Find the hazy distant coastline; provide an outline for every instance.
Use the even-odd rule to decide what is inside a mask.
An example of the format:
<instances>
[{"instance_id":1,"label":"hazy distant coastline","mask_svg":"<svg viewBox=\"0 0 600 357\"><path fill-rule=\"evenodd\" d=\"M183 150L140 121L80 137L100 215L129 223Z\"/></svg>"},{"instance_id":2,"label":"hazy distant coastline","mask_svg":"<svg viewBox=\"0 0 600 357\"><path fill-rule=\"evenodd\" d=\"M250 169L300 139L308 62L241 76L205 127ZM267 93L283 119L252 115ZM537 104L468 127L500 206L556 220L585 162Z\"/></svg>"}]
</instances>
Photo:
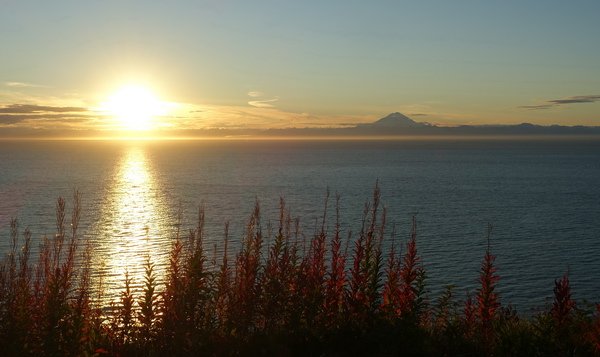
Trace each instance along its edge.
<instances>
[{"instance_id":1,"label":"hazy distant coastline","mask_svg":"<svg viewBox=\"0 0 600 357\"><path fill-rule=\"evenodd\" d=\"M438 138L447 137L460 137L464 138L473 137L511 137L515 138L530 137L600 137L600 126L572 126L554 125L546 126L527 123L512 125L495 124L491 125L476 125L440 126L423 122L418 122L399 112L394 112L372 123L359 124L354 126L329 128L319 128L309 127L305 128L259 129L218 129L196 130L176 133L176 135L205 137L233 137L296 138L359 138L428 137Z\"/></svg>"},{"instance_id":2,"label":"hazy distant coastline","mask_svg":"<svg viewBox=\"0 0 600 357\"><path fill-rule=\"evenodd\" d=\"M305 128L269 129L262 133L272 136L358 136L362 137L371 136L515 136L548 135L554 136L573 135L582 136L591 135L600 135L600 126L568 126L556 125L546 126L524 123L513 125L464 125L452 127L439 126L427 123L417 122L399 112L391 114L372 123L357 125L353 127L339 128Z\"/></svg>"},{"instance_id":3,"label":"hazy distant coastline","mask_svg":"<svg viewBox=\"0 0 600 357\"><path fill-rule=\"evenodd\" d=\"M210 138L214 139L239 138L253 139L258 138L272 139L281 138L349 139L358 138L371 138L375 139L388 138L461 138L465 139L474 138L506 138L510 139L537 138L590 138L595 139L600 137L600 126L574 126L554 125L546 126L528 123L509 125L496 124L480 125L440 126L424 122L418 122L396 111L374 122L342 127L318 128L314 127L298 128L245 129L223 128L172 130L161 131L147 135L135 135L131 138L182 139ZM90 131L82 130L66 133L60 131L7 128L0 128L0 139L106 139L125 138L123 133Z\"/></svg>"}]
</instances>

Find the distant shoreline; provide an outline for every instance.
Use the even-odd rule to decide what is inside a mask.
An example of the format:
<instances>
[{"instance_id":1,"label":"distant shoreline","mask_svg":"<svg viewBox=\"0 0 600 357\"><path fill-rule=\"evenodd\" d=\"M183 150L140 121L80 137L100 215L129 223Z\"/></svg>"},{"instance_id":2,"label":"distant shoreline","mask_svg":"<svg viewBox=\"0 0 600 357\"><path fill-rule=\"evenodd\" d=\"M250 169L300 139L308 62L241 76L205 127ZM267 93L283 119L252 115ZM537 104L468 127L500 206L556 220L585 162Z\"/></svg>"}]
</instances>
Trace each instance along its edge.
<instances>
[{"instance_id":1,"label":"distant shoreline","mask_svg":"<svg viewBox=\"0 0 600 357\"><path fill-rule=\"evenodd\" d=\"M38 131L31 129L27 131L19 131L0 127L0 141L19 140L98 140L137 140L142 141L161 140L181 141L188 140L405 140L540 140L596 140L600 139L600 126L574 126L552 125L548 126L526 123L511 125L478 125L440 126L423 122L417 122L402 114L395 112L374 122L341 127L272 128L268 129L216 128L157 131L83 131L71 132L66 136L64 132L54 131Z\"/></svg>"},{"instance_id":2,"label":"distant shoreline","mask_svg":"<svg viewBox=\"0 0 600 357\"><path fill-rule=\"evenodd\" d=\"M555 135L546 135L542 134L534 135L517 134L511 135L493 135L422 135L418 136L408 135L338 136L304 136L300 135L292 136L279 136L271 135L267 136L253 135L200 136L188 137L166 136L158 136L146 137L142 136L132 137L121 137L117 136L111 137L104 136L100 137L0 137L0 142L76 142L80 141L87 142L132 142L136 141L143 142L179 142L210 141L341 141L433 141L461 141L465 142L472 141L519 141L549 142L586 141L600 141L600 134L590 135L575 135L571 134Z\"/></svg>"}]
</instances>

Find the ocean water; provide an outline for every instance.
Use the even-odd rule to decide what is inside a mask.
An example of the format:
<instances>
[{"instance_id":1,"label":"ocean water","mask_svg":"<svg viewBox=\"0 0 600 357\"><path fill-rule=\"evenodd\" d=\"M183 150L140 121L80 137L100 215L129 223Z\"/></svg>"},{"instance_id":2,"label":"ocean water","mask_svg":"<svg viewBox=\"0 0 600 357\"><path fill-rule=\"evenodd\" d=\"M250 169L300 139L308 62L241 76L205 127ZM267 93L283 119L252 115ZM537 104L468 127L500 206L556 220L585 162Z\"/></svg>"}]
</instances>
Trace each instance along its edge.
<instances>
[{"instance_id":1,"label":"ocean water","mask_svg":"<svg viewBox=\"0 0 600 357\"><path fill-rule=\"evenodd\" d=\"M109 300L117 296L127 270L139 287L145 261L149 256L163 275L169 249L178 228L183 232L194 227L199 206L204 207L206 216L206 246L209 254L221 252L225 222L230 222L230 240L233 247L241 239L244 226L257 199L261 203L263 227L277 223L279 198L284 197L293 217L299 217L303 233L309 237L320 224L327 190L332 194L328 211L328 226L331 231L335 222L334 195L340 194L341 221L344 232L359 232L365 202L371 199L374 185L378 182L387 212L388 232L384 245L406 242L409 234L411 217L415 214L418 224L417 246L428 275L427 283L433 299L446 285L453 284L458 298L476 290L479 269L486 246L486 230L489 223L493 226L491 244L500 276L499 289L503 305L512 304L522 313L532 312L550 302L554 280L569 271L574 299L600 303L600 141L489 140L367 141L232 141L130 142L0 142L0 255L9 248L10 218L18 218L21 230L28 226L36 243L45 235L52 236L56 230L54 213L57 196L66 197L69 209L74 189L80 190L82 200L81 234L94 246L93 269L96 276L106 276L98 281ZM178 224L178 212L182 212L182 225ZM397 236L391 236L393 224Z\"/></svg>"}]
</instances>

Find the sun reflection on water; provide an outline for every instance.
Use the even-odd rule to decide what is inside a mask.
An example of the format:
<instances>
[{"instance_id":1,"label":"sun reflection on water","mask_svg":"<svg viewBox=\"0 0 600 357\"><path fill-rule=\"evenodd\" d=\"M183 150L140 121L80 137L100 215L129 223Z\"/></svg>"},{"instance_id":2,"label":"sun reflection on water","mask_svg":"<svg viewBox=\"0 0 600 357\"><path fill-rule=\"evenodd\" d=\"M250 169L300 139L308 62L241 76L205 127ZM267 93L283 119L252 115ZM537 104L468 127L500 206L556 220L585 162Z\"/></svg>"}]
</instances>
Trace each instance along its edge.
<instances>
[{"instance_id":1,"label":"sun reflection on water","mask_svg":"<svg viewBox=\"0 0 600 357\"><path fill-rule=\"evenodd\" d=\"M132 287L139 292L144 280L144 267L149 257L154 266L159 281L163 279L170 245L169 237L171 220L170 211L161 195L160 186L153 174L151 163L143 147L132 146L125 151L117 164L112 182L108 183L100 220L95 230L96 239L92 262L97 283L101 291L100 303L107 304L118 299L124 287L126 272L132 280Z\"/></svg>"}]
</instances>

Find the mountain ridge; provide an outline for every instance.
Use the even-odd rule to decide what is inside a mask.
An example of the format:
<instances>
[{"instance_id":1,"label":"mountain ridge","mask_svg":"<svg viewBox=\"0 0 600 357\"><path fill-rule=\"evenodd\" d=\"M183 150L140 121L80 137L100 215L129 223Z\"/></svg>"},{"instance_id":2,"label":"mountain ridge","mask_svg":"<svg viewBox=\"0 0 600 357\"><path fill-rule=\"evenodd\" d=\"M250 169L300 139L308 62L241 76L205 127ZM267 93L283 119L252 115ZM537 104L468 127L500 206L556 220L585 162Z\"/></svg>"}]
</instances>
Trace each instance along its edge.
<instances>
[{"instance_id":1,"label":"mountain ridge","mask_svg":"<svg viewBox=\"0 0 600 357\"><path fill-rule=\"evenodd\" d=\"M355 137L373 136L377 137L388 136L483 136L489 137L498 136L579 136L600 136L600 126L571 126L555 125L545 126L531 123L507 124L466 125L452 126L440 126L424 122L418 122L399 112L394 112L371 123L362 123L354 126L342 128L302 128L268 129L261 132L269 136L326 136Z\"/></svg>"},{"instance_id":2,"label":"mountain ridge","mask_svg":"<svg viewBox=\"0 0 600 357\"><path fill-rule=\"evenodd\" d=\"M383 127L389 128L390 127L416 127L431 126L427 123L417 122L405 115L399 112L393 112L382 118L372 123L362 124L358 125L366 126Z\"/></svg>"}]
</instances>

